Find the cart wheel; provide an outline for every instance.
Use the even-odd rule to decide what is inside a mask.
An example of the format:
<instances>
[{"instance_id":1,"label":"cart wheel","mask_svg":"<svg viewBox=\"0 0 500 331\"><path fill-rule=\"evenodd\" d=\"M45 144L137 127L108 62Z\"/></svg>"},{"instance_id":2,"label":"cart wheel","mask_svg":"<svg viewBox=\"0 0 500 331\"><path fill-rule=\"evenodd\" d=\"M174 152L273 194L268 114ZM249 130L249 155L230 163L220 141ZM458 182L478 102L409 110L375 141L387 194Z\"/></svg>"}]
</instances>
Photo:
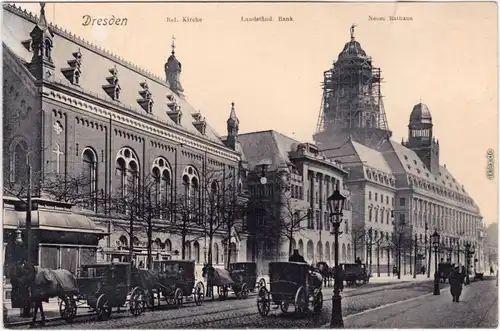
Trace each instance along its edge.
<instances>
[{"instance_id":1,"label":"cart wheel","mask_svg":"<svg viewBox=\"0 0 500 331\"><path fill-rule=\"evenodd\" d=\"M144 311L145 306L144 301L144 293L142 289L138 287L134 288L130 296L129 303L130 311L133 316L137 316L141 315Z\"/></svg>"},{"instance_id":2,"label":"cart wheel","mask_svg":"<svg viewBox=\"0 0 500 331\"><path fill-rule=\"evenodd\" d=\"M305 288L302 286L297 290L295 298L295 312L299 314L302 314L307 312L308 308L308 300Z\"/></svg>"},{"instance_id":3,"label":"cart wheel","mask_svg":"<svg viewBox=\"0 0 500 331\"><path fill-rule=\"evenodd\" d=\"M59 306L60 315L62 319L63 319L67 322L72 322L75 317L76 317L77 313L77 308L76 303L73 297L72 297L65 296L60 298L61 300Z\"/></svg>"},{"instance_id":4,"label":"cart wheel","mask_svg":"<svg viewBox=\"0 0 500 331\"><path fill-rule=\"evenodd\" d=\"M320 313L323 307L323 295L321 290L319 290L315 295L313 301L314 312L318 313L319 311Z\"/></svg>"},{"instance_id":5,"label":"cart wheel","mask_svg":"<svg viewBox=\"0 0 500 331\"><path fill-rule=\"evenodd\" d=\"M98 319L103 320L107 320L111 316L112 308L109 303L109 301L106 295L105 294L101 294L98 299L96 305L96 311Z\"/></svg>"},{"instance_id":6,"label":"cart wheel","mask_svg":"<svg viewBox=\"0 0 500 331\"><path fill-rule=\"evenodd\" d=\"M169 296L167 296L166 299L167 305L171 306L175 305L175 297Z\"/></svg>"},{"instance_id":7,"label":"cart wheel","mask_svg":"<svg viewBox=\"0 0 500 331\"><path fill-rule=\"evenodd\" d=\"M266 287L266 282L264 278L261 278L259 281L258 286L261 287Z\"/></svg>"},{"instance_id":8,"label":"cart wheel","mask_svg":"<svg viewBox=\"0 0 500 331\"><path fill-rule=\"evenodd\" d=\"M240 294L240 298L245 299L247 299L249 295L249 292L248 287L246 283L243 283L241 287Z\"/></svg>"},{"instance_id":9,"label":"cart wheel","mask_svg":"<svg viewBox=\"0 0 500 331\"><path fill-rule=\"evenodd\" d=\"M269 314L271 301L270 302L269 294L266 288L262 286L259 290L257 300L257 307L260 315L263 317L267 316Z\"/></svg>"},{"instance_id":10,"label":"cart wheel","mask_svg":"<svg viewBox=\"0 0 500 331\"><path fill-rule=\"evenodd\" d=\"M174 297L175 303L174 303L176 307L177 308L181 307L183 303L183 293L181 289L177 287L174 293Z\"/></svg>"},{"instance_id":11,"label":"cart wheel","mask_svg":"<svg viewBox=\"0 0 500 331\"><path fill-rule=\"evenodd\" d=\"M359 279L355 279L357 280L355 282L357 286L363 285L364 283L364 281Z\"/></svg>"},{"instance_id":12,"label":"cart wheel","mask_svg":"<svg viewBox=\"0 0 500 331\"><path fill-rule=\"evenodd\" d=\"M198 306L202 305L204 301L204 290L205 292L204 286L202 282L198 282L195 287L194 289L194 293L193 293L195 304Z\"/></svg>"},{"instance_id":13,"label":"cart wheel","mask_svg":"<svg viewBox=\"0 0 500 331\"><path fill-rule=\"evenodd\" d=\"M218 290L219 300L226 300L228 297L228 290L227 286L218 286Z\"/></svg>"},{"instance_id":14,"label":"cart wheel","mask_svg":"<svg viewBox=\"0 0 500 331\"><path fill-rule=\"evenodd\" d=\"M280 306L281 310L284 314L288 313L289 305L290 304L286 301L282 301L284 302L281 302Z\"/></svg>"}]
</instances>

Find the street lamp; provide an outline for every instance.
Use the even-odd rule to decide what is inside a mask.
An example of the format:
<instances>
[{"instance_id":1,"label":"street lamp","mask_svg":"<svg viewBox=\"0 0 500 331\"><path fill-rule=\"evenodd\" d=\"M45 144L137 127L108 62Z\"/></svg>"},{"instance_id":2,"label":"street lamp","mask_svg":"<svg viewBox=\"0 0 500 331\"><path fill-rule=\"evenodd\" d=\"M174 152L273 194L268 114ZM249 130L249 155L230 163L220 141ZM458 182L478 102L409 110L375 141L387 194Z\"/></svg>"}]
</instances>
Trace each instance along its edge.
<instances>
[{"instance_id":1,"label":"street lamp","mask_svg":"<svg viewBox=\"0 0 500 331\"><path fill-rule=\"evenodd\" d=\"M473 245L470 251L471 260L474 256L475 252L475 246ZM476 263L475 259L473 260L474 274L476 273Z\"/></svg>"},{"instance_id":2,"label":"street lamp","mask_svg":"<svg viewBox=\"0 0 500 331\"><path fill-rule=\"evenodd\" d=\"M436 229L433 235L431 235L432 242L433 248L434 246L435 264L434 285L434 290L433 294L436 295L440 295L439 281L438 274L438 256L437 256L440 244L440 236Z\"/></svg>"},{"instance_id":3,"label":"street lamp","mask_svg":"<svg viewBox=\"0 0 500 331\"><path fill-rule=\"evenodd\" d=\"M341 217L344 215L342 213L346 197L341 194L339 190L339 186L338 182L336 188L331 196L327 198L327 202L330 213L330 221L332 222L335 241L334 240L335 250L334 256L335 266L335 278L333 295L332 300L332 313L330 327L333 328L343 328L344 326L342 315L340 288L340 281L344 281L339 279L339 269L338 262L339 258L338 254L339 246L338 237L340 233L339 228L342 221Z\"/></svg>"},{"instance_id":4,"label":"street lamp","mask_svg":"<svg viewBox=\"0 0 500 331\"><path fill-rule=\"evenodd\" d=\"M467 241L465 244L466 263L466 275L465 284L468 285L470 284L469 272L470 254L470 250L471 246L469 242Z\"/></svg>"}]
</instances>

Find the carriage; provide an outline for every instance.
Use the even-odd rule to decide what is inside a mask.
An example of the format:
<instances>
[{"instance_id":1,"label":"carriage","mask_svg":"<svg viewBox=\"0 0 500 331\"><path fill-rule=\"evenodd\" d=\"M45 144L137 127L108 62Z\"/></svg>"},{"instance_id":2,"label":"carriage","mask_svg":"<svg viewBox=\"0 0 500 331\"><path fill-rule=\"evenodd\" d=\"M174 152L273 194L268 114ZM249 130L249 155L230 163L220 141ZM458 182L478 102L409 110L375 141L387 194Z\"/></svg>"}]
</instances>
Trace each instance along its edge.
<instances>
[{"instance_id":1,"label":"carriage","mask_svg":"<svg viewBox=\"0 0 500 331\"><path fill-rule=\"evenodd\" d=\"M113 308L117 307L119 312L121 307L128 303L131 314L135 316L141 315L144 310L143 297L143 292L139 287L135 287L129 292L129 280L132 277L130 263L115 262L109 263L104 262L102 263L86 264L81 266L79 274L76 280L78 285L78 289L77 293L68 294L61 297L59 308L61 317L67 321L72 321L76 316L78 306L83 306L85 301L89 308L97 314L98 319L104 320L108 319L111 315Z\"/></svg>"},{"instance_id":2,"label":"carriage","mask_svg":"<svg viewBox=\"0 0 500 331\"><path fill-rule=\"evenodd\" d=\"M343 268L344 272L344 280L347 285L354 285L354 284L358 285L367 284L370 279L370 273L365 264L349 263L340 264L341 268Z\"/></svg>"},{"instance_id":3,"label":"carriage","mask_svg":"<svg viewBox=\"0 0 500 331\"><path fill-rule=\"evenodd\" d=\"M269 264L270 290L265 287L261 287L258 292L257 305L260 316L268 316L272 303L276 304L276 308L280 307L283 313L287 313L290 305L294 305L295 309L295 313L302 314L309 312L311 306L315 312L321 312L323 305L322 282L321 277L310 273L310 268L306 263L294 262L272 262Z\"/></svg>"},{"instance_id":4,"label":"carriage","mask_svg":"<svg viewBox=\"0 0 500 331\"><path fill-rule=\"evenodd\" d=\"M204 300L204 286L201 281L196 283L195 270L195 261L179 260L157 260L153 262L153 270L157 275L157 282L155 285L158 297L160 299L159 293L165 298L168 305L178 307L182 306L185 297L189 297L193 296L194 301L197 306L202 305Z\"/></svg>"}]
</instances>

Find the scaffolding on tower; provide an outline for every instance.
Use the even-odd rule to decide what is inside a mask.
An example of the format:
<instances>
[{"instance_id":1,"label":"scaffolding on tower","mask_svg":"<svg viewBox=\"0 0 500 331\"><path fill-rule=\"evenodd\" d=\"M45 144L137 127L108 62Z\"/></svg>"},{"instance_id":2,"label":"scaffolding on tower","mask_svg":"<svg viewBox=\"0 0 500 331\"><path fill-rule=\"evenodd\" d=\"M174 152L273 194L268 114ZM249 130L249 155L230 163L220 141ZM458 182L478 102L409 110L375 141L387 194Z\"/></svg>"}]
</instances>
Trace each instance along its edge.
<instances>
[{"instance_id":1,"label":"scaffolding on tower","mask_svg":"<svg viewBox=\"0 0 500 331\"><path fill-rule=\"evenodd\" d=\"M374 68L370 57L357 55L341 54L338 61L334 63L332 69L324 72L324 78L322 86L323 92L322 100L317 124L316 133L327 131L333 132L342 131L347 131L359 137L364 135L364 141L377 137L378 139L391 136L385 112L381 90L382 79L380 68Z\"/></svg>"}]
</instances>

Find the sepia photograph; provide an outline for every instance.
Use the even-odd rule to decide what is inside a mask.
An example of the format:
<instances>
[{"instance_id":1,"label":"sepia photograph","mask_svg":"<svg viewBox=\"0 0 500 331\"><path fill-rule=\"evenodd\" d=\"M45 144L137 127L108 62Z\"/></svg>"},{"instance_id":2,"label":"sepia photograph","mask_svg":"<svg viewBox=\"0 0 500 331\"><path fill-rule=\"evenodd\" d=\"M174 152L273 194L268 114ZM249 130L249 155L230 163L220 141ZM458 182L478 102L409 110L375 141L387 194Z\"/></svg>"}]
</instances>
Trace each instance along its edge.
<instances>
[{"instance_id":1,"label":"sepia photograph","mask_svg":"<svg viewBox=\"0 0 500 331\"><path fill-rule=\"evenodd\" d=\"M497 2L136 2L3 2L2 7L2 121L3 327L7 329L310 329L333 328L379 329L498 328L498 319L498 61L498 11Z\"/></svg>"}]
</instances>

